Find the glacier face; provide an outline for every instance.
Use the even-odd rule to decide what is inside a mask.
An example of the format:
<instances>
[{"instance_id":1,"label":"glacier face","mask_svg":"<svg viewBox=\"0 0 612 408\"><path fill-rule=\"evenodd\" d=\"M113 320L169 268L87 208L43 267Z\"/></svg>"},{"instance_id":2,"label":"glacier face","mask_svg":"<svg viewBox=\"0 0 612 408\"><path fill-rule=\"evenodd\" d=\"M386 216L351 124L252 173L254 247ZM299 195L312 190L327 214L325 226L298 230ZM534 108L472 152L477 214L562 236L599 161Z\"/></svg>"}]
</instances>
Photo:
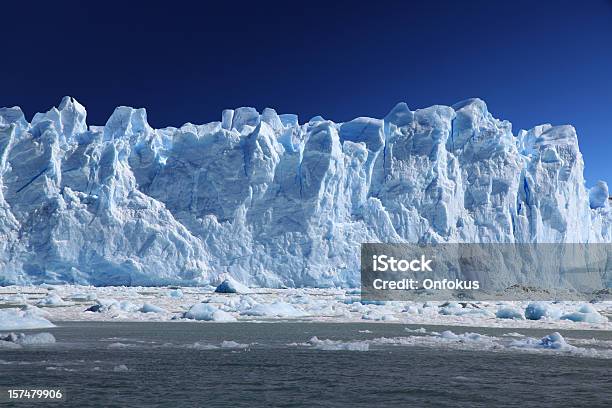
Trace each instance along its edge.
<instances>
[{"instance_id":1,"label":"glacier face","mask_svg":"<svg viewBox=\"0 0 612 408\"><path fill-rule=\"evenodd\" d=\"M54 282L106 285L200 284L214 281L225 272L247 284L265 286L359 286L359 244L367 242L612 242L612 213L606 184L601 182L588 191L583 179L583 161L574 127L544 125L513 135L510 122L494 119L483 101L474 98L451 106L436 106L412 111L401 102L383 119L360 117L343 124L316 117L301 126L296 115L279 115L272 109L240 108L223 112L221 121L202 125L185 124L180 128L153 129L148 123L145 110L119 106L104 126L87 126L85 108L72 98L66 96L57 108L35 115L29 124L18 107L0 109L0 284Z\"/></svg>"}]
</instances>

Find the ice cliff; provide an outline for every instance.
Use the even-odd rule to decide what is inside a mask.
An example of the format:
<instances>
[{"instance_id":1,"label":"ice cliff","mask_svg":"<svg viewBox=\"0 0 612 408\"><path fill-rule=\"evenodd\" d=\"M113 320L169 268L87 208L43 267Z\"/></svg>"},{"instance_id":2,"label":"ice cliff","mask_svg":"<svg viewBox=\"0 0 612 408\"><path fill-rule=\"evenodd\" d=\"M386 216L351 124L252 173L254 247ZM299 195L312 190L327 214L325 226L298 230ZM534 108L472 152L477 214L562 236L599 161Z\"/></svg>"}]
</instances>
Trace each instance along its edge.
<instances>
[{"instance_id":1,"label":"ice cliff","mask_svg":"<svg viewBox=\"0 0 612 408\"><path fill-rule=\"evenodd\" d=\"M544 125L513 135L510 122L494 119L481 99L471 99L452 106L434 106L413 111L401 102L383 120L361 117L342 124L316 117L301 125L295 115L279 115L272 109L240 108L223 112L221 121L202 125L186 124L179 128L154 129L148 124L145 110L119 106L104 126L87 126L85 108L68 96L56 108L35 115L29 124L18 107L0 109L0 284L54 282L151 285L178 282L192 284L212 282L225 272L245 283L264 286L354 286L359 284L359 244L363 242L612 242L612 211L605 182L587 190L583 176L583 161L574 127Z\"/></svg>"}]
</instances>

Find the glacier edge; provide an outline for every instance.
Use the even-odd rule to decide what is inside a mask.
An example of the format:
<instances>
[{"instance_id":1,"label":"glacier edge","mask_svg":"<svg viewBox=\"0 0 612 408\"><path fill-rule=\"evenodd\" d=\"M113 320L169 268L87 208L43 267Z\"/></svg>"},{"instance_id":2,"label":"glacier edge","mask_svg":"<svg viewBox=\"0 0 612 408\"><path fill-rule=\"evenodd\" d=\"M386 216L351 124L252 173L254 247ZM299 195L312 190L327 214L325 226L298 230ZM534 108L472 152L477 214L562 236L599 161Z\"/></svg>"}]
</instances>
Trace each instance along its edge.
<instances>
[{"instance_id":1,"label":"glacier edge","mask_svg":"<svg viewBox=\"0 0 612 408\"><path fill-rule=\"evenodd\" d=\"M295 115L279 115L272 109L237 108L223 111L221 121L200 125L188 123L178 128L153 129L147 122L146 110L118 106L104 126L87 126L87 110L73 98L65 96L58 106L27 121L20 108L0 108L0 284L56 283L61 282L101 285L155 285L179 283L184 285L210 283L228 274L249 285L275 287L331 286L359 287L359 243L364 242L525 242L612 243L612 210L605 181L587 190L583 175L584 165L574 127L543 125L513 134L510 122L494 119L481 99L470 99L449 107L439 105L413 111L401 102L383 119L360 117L342 124L316 117L301 125Z\"/></svg>"}]
</instances>

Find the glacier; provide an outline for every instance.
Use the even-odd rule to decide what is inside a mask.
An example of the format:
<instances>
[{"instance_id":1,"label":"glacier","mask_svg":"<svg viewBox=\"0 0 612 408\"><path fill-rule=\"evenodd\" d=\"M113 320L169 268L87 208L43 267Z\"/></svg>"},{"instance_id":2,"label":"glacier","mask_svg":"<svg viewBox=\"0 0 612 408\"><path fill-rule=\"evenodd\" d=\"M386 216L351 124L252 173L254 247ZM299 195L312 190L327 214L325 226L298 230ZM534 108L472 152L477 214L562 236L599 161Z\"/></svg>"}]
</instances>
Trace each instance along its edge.
<instances>
[{"instance_id":1,"label":"glacier","mask_svg":"<svg viewBox=\"0 0 612 408\"><path fill-rule=\"evenodd\" d=\"M246 107L224 110L220 121L201 125L187 123L179 128L154 129L148 124L146 110L118 106L104 126L87 125L87 110L72 97L64 97L58 107L35 115L29 123L19 107L0 108L0 284L71 283L85 285L196 285L217 283L228 275L250 286L277 287L359 287L359 247L362 242L587 243L612 243L612 211L607 183L600 181L589 190L584 184L583 161L574 127L543 125L513 135L511 122L494 118L481 99L470 99L451 106L434 106L413 111L400 102L382 119L361 117L340 124L318 116L301 125L297 116Z\"/></svg>"}]
</instances>

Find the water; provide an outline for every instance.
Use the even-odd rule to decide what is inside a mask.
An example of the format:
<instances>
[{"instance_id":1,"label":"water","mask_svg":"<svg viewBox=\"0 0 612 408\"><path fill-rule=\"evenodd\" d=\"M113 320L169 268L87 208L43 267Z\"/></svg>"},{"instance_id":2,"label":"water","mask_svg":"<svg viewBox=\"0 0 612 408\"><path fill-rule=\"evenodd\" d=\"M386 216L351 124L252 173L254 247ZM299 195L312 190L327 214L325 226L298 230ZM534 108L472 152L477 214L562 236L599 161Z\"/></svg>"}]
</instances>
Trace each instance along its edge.
<instances>
[{"instance_id":1,"label":"water","mask_svg":"<svg viewBox=\"0 0 612 408\"><path fill-rule=\"evenodd\" d=\"M442 348L385 346L373 347L368 352L315 350L311 347L287 345L307 341L313 336L323 339L359 340L380 337L407 336L404 325L381 324L265 323L200 324L196 323L96 323L77 322L46 330L55 334L58 344L20 350L0 349L0 387L61 387L66 390L67 400L54 405L65 407L157 406L162 407L202 406L209 407L332 407L336 406L367 407L379 406L454 407L530 406L551 407L609 406L612 396L610 360L578 357L521 353L450 350ZM195 343L216 345L229 340L241 343L256 343L246 348L210 350L187 348ZM479 333L499 336L510 331L515 331L540 338L550 331L532 330L479 329ZM612 340L611 332L561 332L567 337ZM472 328L451 328L456 333L476 330ZM127 366L127 372L115 372L121 364ZM21 402L11 405L17 407L28 406ZM448 328L435 327L439 332ZM31 406L45 406L39 402Z\"/></svg>"}]
</instances>

